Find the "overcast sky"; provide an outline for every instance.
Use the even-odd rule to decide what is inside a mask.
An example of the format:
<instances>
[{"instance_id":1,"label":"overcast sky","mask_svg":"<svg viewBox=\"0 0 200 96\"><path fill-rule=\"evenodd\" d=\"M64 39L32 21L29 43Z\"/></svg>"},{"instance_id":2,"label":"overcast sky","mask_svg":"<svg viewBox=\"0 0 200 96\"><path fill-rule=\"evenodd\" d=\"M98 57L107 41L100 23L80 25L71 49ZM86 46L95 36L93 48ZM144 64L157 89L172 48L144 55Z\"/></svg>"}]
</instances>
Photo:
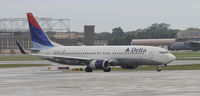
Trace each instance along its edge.
<instances>
[{"instance_id":1,"label":"overcast sky","mask_svg":"<svg viewBox=\"0 0 200 96\"><path fill-rule=\"evenodd\" d=\"M196 27L200 28L200 0L0 0L0 18L4 18L21 17L26 17L26 12L32 12L35 16L40 17L64 18L71 18L71 30L76 31L83 31L83 25L96 25L96 32L108 31L111 32L113 28L121 26L125 31L129 31L134 30L141 28L145 28L154 23L166 23L171 24L171 28L184 29L190 27Z\"/></svg>"}]
</instances>

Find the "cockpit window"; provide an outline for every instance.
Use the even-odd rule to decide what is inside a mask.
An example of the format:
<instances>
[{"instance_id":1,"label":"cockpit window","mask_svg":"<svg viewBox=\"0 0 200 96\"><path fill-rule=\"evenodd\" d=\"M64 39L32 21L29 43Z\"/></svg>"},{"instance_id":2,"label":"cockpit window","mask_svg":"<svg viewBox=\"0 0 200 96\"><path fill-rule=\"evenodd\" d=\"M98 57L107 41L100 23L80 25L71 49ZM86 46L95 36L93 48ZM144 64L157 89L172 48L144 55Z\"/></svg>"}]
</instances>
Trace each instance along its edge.
<instances>
[{"instance_id":1,"label":"cockpit window","mask_svg":"<svg viewBox=\"0 0 200 96\"><path fill-rule=\"evenodd\" d=\"M166 54L170 52L166 51L161 51L158 53L162 54Z\"/></svg>"}]
</instances>

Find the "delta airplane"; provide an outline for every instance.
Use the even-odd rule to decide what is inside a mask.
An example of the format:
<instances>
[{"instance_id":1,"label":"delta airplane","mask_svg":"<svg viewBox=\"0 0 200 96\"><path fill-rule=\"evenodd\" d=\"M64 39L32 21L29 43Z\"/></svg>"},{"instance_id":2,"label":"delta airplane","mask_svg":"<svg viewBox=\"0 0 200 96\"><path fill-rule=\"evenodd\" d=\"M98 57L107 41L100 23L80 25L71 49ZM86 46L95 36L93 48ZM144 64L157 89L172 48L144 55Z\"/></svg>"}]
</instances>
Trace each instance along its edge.
<instances>
[{"instance_id":1,"label":"delta airplane","mask_svg":"<svg viewBox=\"0 0 200 96\"><path fill-rule=\"evenodd\" d=\"M161 67L165 66L169 63L175 60L175 56L171 54L168 50L159 47L147 46L63 46L54 42L52 42L44 32L32 14L33 13L27 13L27 17L31 36L33 45L32 51L31 55L39 56L40 58L48 60L54 62L62 64L71 65L66 61L73 60L77 60L81 63L75 65L86 65L85 71L87 72L91 72L95 69L101 69L105 72L110 72L111 70L111 66L120 66L124 68L133 68L135 69L143 65L150 65L157 66L157 71L161 71ZM22 53L26 54L26 53L21 47L18 42L17 44L19 48Z\"/></svg>"}]
</instances>

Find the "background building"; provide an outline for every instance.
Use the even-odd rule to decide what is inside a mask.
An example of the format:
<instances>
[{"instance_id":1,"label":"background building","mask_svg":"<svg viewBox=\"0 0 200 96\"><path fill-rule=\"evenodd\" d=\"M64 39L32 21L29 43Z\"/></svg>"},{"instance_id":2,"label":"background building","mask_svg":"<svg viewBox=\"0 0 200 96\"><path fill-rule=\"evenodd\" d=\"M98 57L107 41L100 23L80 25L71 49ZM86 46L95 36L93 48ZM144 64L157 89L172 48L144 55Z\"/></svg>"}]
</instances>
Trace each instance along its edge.
<instances>
[{"instance_id":1,"label":"background building","mask_svg":"<svg viewBox=\"0 0 200 96\"><path fill-rule=\"evenodd\" d=\"M131 42L132 45L143 45L152 46L156 46L161 47L167 49L173 44L175 43L175 39L133 39Z\"/></svg>"},{"instance_id":2,"label":"background building","mask_svg":"<svg viewBox=\"0 0 200 96\"><path fill-rule=\"evenodd\" d=\"M108 45L108 40L95 40L94 44L98 46L99 45Z\"/></svg>"},{"instance_id":3,"label":"background building","mask_svg":"<svg viewBox=\"0 0 200 96\"><path fill-rule=\"evenodd\" d=\"M95 40L95 26L93 25L85 25L84 28L84 33L78 32L70 32L70 23L69 19L61 19L43 18L36 18L38 22L51 40L62 45L68 46L91 45L107 45L109 41L105 40ZM30 48L32 48L32 41L30 35L27 19L25 18L0 18L0 53L6 53L4 54L14 53L20 53L16 44L16 42L17 40L26 51L30 51Z\"/></svg>"},{"instance_id":4,"label":"background building","mask_svg":"<svg viewBox=\"0 0 200 96\"><path fill-rule=\"evenodd\" d=\"M18 52L18 48L16 44L16 41L18 41L25 50L30 50L31 47L32 49L32 42L29 31L27 19L25 18L0 18L0 53L13 53ZM76 45L80 42L84 42L84 37L83 33L74 32L70 32L70 20L68 19L62 19L44 18L36 18L39 23L43 29L52 41L56 42L60 44L69 46Z\"/></svg>"},{"instance_id":5,"label":"background building","mask_svg":"<svg viewBox=\"0 0 200 96\"><path fill-rule=\"evenodd\" d=\"M95 26L93 25L85 25L84 28L84 44L87 45L94 45L95 43L95 37L94 39L95 33Z\"/></svg>"},{"instance_id":6,"label":"background building","mask_svg":"<svg viewBox=\"0 0 200 96\"><path fill-rule=\"evenodd\" d=\"M8 53L14 50L17 52L18 48L16 44L16 41L18 41L25 50L30 50L31 47L32 49L32 41L30 35L30 33L28 32L0 32L0 47L1 53ZM84 37L83 33L69 32L64 32L66 33L60 32L47 32L46 34L48 35L51 40L58 43L62 45L69 46L76 45L80 42L83 42L84 38Z\"/></svg>"},{"instance_id":7,"label":"background building","mask_svg":"<svg viewBox=\"0 0 200 96\"><path fill-rule=\"evenodd\" d=\"M177 33L176 42L181 42L194 41L200 41L200 29L191 28L189 29L188 29L180 31Z\"/></svg>"}]
</instances>

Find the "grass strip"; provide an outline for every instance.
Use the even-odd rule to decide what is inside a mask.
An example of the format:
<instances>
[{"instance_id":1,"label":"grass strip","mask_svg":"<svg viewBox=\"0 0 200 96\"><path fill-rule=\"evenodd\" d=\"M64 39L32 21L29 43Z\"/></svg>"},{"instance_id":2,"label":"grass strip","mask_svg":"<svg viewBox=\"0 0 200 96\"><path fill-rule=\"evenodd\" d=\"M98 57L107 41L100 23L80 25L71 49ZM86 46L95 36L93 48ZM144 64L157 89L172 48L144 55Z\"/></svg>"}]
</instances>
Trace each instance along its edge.
<instances>
[{"instance_id":1,"label":"grass strip","mask_svg":"<svg viewBox=\"0 0 200 96\"><path fill-rule=\"evenodd\" d=\"M171 53L176 56L176 59L179 60L200 60L200 51L172 51Z\"/></svg>"},{"instance_id":2,"label":"grass strip","mask_svg":"<svg viewBox=\"0 0 200 96\"><path fill-rule=\"evenodd\" d=\"M0 55L0 61L35 61L42 60L40 58L35 56L29 55Z\"/></svg>"},{"instance_id":3,"label":"grass strip","mask_svg":"<svg viewBox=\"0 0 200 96\"><path fill-rule=\"evenodd\" d=\"M162 67L162 70L200 70L200 64L191 64L189 65L170 65L166 67ZM144 66L146 67L141 67L138 69L128 69L116 68L112 68L112 71L132 71L147 70L156 70L157 67L155 66Z\"/></svg>"},{"instance_id":4,"label":"grass strip","mask_svg":"<svg viewBox=\"0 0 200 96\"><path fill-rule=\"evenodd\" d=\"M51 64L0 64L0 68L10 68L23 67L29 67L42 66L51 66Z\"/></svg>"}]
</instances>

